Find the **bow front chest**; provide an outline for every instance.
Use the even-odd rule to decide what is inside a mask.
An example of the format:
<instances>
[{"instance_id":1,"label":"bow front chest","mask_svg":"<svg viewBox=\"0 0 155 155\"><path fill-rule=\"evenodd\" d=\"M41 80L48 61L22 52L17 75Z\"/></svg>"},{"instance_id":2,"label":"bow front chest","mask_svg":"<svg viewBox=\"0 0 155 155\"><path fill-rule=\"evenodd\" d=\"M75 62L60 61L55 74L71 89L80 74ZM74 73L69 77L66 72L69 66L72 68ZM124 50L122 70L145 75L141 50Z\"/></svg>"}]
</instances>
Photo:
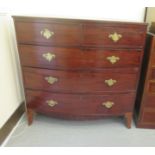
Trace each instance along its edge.
<instances>
[{"instance_id":1,"label":"bow front chest","mask_svg":"<svg viewBox=\"0 0 155 155\"><path fill-rule=\"evenodd\" d=\"M52 18L20 17L15 16L14 19L18 48L22 69L25 92L28 121L30 125L32 122L34 113L40 113L56 117L70 119L88 119L101 118L107 116L124 116L125 118L127 127L130 128L137 87L143 54L143 49L145 40L146 28L146 24L140 23L116 22L105 21L87 20L68 19Z\"/></svg>"}]
</instances>

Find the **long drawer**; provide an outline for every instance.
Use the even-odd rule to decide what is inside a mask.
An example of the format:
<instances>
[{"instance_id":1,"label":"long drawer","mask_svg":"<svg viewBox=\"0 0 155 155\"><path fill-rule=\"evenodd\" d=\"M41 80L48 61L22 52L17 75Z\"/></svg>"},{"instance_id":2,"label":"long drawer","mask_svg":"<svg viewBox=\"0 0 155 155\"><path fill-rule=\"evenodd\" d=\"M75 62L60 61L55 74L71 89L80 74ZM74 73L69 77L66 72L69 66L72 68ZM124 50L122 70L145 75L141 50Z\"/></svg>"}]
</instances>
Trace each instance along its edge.
<instances>
[{"instance_id":1,"label":"long drawer","mask_svg":"<svg viewBox=\"0 0 155 155\"><path fill-rule=\"evenodd\" d=\"M42 90L58 92L67 92L72 93L70 92L83 93L89 93L114 92L118 92L135 91L136 88L137 76L136 74L128 73L123 72L123 73L116 72L113 70L105 70L101 72L94 72L84 71L86 72L62 71L51 70L41 69L29 68L25 67L24 69L23 67L24 74L25 88L32 89Z\"/></svg>"},{"instance_id":2,"label":"long drawer","mask_svg":"<svg viewBox=\"0 0 155 155\"><path fill-rule=\"evenodd\" d=\"M62 115L64 114L65 116L70 115L78 116L82 115L86 116L95 115L105 115L103 116L112 115L122 115L126 112L128 112L132 110L134 101L134 94L132 93L125 94L109 95L103 95L105 94L99 95L91 95L65 94L51 93L40 91L36 91L26 90L26 96L27 104L28 108L35 109L36 111L48 114L57 114Z\"/></svg>"},{"instance_id":3,"label":"long drawer","mask_svg":"<svg viewBox=\"0 0 155 155\"><path fill-rule=\"evenodd\" d=\"M23 45L19 45L19 48L22 66L26 66L43 68L56 69L68 69L75 70L73 69L83 70L90 69L88 70L97 69L111 68L120 67L139 67L139 64L141 60L141 51L139 50L112 50L94 49L82 48L84 49L78 48L70 48L50 47L39 46Z\"/></svg>"}]
</instances>

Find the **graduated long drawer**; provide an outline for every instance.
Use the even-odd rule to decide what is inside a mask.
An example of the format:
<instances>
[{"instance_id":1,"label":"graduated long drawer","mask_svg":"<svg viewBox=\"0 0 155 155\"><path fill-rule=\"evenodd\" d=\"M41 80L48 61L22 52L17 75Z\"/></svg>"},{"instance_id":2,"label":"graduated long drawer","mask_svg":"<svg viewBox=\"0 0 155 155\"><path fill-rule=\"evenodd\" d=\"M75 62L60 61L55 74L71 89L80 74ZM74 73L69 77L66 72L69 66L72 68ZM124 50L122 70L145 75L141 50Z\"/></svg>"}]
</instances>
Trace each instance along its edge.
<instances>
[{"instance_id":1,"label":"graduated long drawer","mask_svg":"<svg viewBox=\"0 0 155 155\"><path fill-rule=\"evenodd\" d=\"M80 116L94 117L95 116L122 115L126 112L128 112L132 111L133 107L134 99L134 93L129 93L110 95L103 95L105 94L99 95L90 95L86 94L86 95L73 94L53 93L46 92L40 91L35 91L27 90L26 93L27 98L26 99L28 108L35 109L35 111L40 112L51 115L54 114L58 116L68 117L77 116L80 118Z\"/></svg>"},{"instance_id":2,"label":"graduated long drawer","mask_svg":"<svg viewBox=\"0 0 155 155\"><path fill-rule=\"evenodd\" d=\"M135 91L136 87L137 79L137 75L134 73L124 73L126 72L120 73L113 70L105 70L101 72L91 72L87 71L81 72L82 71L77 72L73 71L64 71L48 70L44 69L28 68L25 67L24 69L23 67L25 86L25 88L39 90L51 91L58 92L66 92L73 93L71 92L80 93L91 93L112 92L124 92L128 91L132 92Z\"/></svg>"},{"instance_id":3,"label":"graduated long drawer","mask_svg":"<svg viewBox=\"0 0 155 155\"><path fill-rule=\"evenodd\" d=\"M36 67L43 68L69 70L88 70L109 68L126 67L139 67L141 60L142 51L140 50L124 50L126 49L120 50L101 49L95 48L96 49L86 48L73 48L51 47L40 46L24 45L19 45L19 50L20 54L21 62L23 66Z\"/></svg>"}]
</instances>

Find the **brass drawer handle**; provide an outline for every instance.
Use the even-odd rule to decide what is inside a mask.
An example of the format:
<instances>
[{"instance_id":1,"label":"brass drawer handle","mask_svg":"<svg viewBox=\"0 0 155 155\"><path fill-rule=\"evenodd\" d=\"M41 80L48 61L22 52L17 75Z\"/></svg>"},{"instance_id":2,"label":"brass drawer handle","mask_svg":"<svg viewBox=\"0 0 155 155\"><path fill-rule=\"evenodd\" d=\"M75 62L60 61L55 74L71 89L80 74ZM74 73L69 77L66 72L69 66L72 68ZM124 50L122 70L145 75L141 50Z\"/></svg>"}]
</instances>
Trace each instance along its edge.
<instances>
[{"instance_id":1,"label":"brass drawer handle","mask_svg":"<svg viewBox=\"0 0 155 155\"><path fill-rule=\"evenodd\" d=\"M42 36L47 39L51 38L54 34L55 33L51 31L46 28L44 28L44 29L40 31L41 36Z\"/></svg>"},{"instance_id":2,"label":"brass drawer handle","mask_svg":"<svg viewBox=\"0 0 155 155\"><path fill-rule=\"evenodd\" d=\"M114 102L110 101L106 101L108 102L103 102L102 105L103 106L107 108L108 109L112 108L114 104Z\"/></svg>"},{"instance_id":3,"label":"brass drawer handle","mask_svg":"<svg viewBox=\"0 0 155 155\"><path fill-rule=\"evenodd\" d=\"M115 42L119 41L122 37L122 35L117 33L117 32L112 33L114 34L109 34L108 38L109 37L113 42Z\"/></svg>"},{"instance_id":4,"label":"brass drawer handle","mask_svg":"<svg viewBox=\"0 0 155 155\"><path fill-rule=\"evenodd\" d=\"M117 81L112 79L107 79L109 80L105 80L105 83L110 87L114 85L116 82L117 84Z\"/></svg>"},{"instance_id":5,"label":"brass drawer handle","mask_svg":"<svg viewBox=\"0 0 155 155\"><path fill-rule=\"evenodd\" d=\"M120 58L115 56L110 56L106 58L110 63L111 61L111 64L115 64L116 62L120 60Z\"/></svg>"},{"instance_id":6,"label":"brass drawer handle","mask_svg":"<svg viewBox=\"0 0 155 155\"><path fill-rule=\"evenodd\" d=\"M58 79L54 77L50 76L49 77L45 77L45 79L49 84L53 84L58 81Z\"/></svg>"},{"instance_id":7,"label":"brass drawer handle","mask_svg":"<svg viewBox=\"0 0 155 155\"><path fill-rule=\"evenodd\" d=\"M53 100L48 100L45 102L49 105L47 106L53 107L59 103Z\"/></svg>"},{"instance_id":8,"label":"brass drawer handle","mask_svg":"<svg viewBox=\"0 0 155 155\"><path fill-rule=\"evenodd\" d=\"M45 60L49 61L49 62L56 58L56 55L49 52L47 53L42 54L42 57L46 59Z\"/></svg>"}]
</instances>

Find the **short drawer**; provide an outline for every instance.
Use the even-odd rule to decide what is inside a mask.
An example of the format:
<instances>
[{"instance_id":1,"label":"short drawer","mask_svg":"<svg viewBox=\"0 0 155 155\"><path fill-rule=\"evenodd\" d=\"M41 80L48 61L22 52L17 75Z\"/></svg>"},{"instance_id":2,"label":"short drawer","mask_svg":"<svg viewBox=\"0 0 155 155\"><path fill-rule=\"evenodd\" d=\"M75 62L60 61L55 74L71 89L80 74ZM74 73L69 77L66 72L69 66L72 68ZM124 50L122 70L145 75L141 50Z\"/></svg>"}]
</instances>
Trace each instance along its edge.
<instances>
[{"instance_id":1,"label":"short drawer","mask_svg":"<svg viewBox=\"0 0 155 155\"><path fill-rule=\"evenodd\" d=\"M129 27L124 25L123 27L119 26L119 24L111 27L112 26L102 26L102 24L98 25L96 24L92 25L84 25L84 31L83 29L84 35L84 44L89 45L95 45L107 47L130 47L128 48L137 47L142 48L144 44L145 34L144 30L138 29L136 28L135 30L133 27Z\"/></svg>"},{"instance_id":2,"label":"short drawer","mask_svg":"<svg viewBox=\"0 0 155 155\"><path fill-rule=\"evenodd\" d=\"M70 24L52 23L46 23L28 22L23 22L17 21L19 22L15 22L16 33L17 37L18 43L39 44L52 45L78 45L80 44L81 30L81 26L77 24Z\"/></svg>"},{"instance_id":3,"label":"short drawer","mask_svg":"<svg viewBox=\"0 0 155 155\"><path fill-rule=\"evenodd\" d=\"M84 116L102 115L106 116L107 115L122 115L126 112L128 112L132 111L133 107L134 99L134 94L131 93L127 94L107 95L101 94L103 95L88 95L68 94L61 94L51 93L39 91L34 91L26 90L26 93L27 107L36 110L34 111L42 112L46 114L58 114L66 116L70 115L75 116L85 115Z\"/></svg>"},{"instance_id":4,"label":"short drawer","mask_svg":"<svg viewBox=\"0 0 155 155\"><path fill-rule=\"evenodd\" d=\"M19 49L21 60L21 62L23 66L36 67L42 68L57 69L69 69L73 70L76 69L80 70L91 69L89 70L96 69L112 68L119 67L139 67L140 61L141 63L141 58L142 52L138 50L106 50L100 49L72 48L49 47L39 46L23 45L19 45Z\"/></svg>"},{"instance_id":5,"label":"short drawer","mask_svg":"<svg viewBox=\"0 0 155 155\"><path fill-rule=\"evenodd\" d=\"M25 87L29 89L33 89L50 91L59 92L65 92L72 93L70 92L83 93L91 93L114 92L115 92L135 91L136 88L137 76L136 74L126 73L119 73L114 70L105 70L101 72L93 72L85 71L81 72L69 71L60 71L52 70L40 69L28 68L26 67L22 70L24 71L24 75Z\"/></svg>"}]
</instances>

